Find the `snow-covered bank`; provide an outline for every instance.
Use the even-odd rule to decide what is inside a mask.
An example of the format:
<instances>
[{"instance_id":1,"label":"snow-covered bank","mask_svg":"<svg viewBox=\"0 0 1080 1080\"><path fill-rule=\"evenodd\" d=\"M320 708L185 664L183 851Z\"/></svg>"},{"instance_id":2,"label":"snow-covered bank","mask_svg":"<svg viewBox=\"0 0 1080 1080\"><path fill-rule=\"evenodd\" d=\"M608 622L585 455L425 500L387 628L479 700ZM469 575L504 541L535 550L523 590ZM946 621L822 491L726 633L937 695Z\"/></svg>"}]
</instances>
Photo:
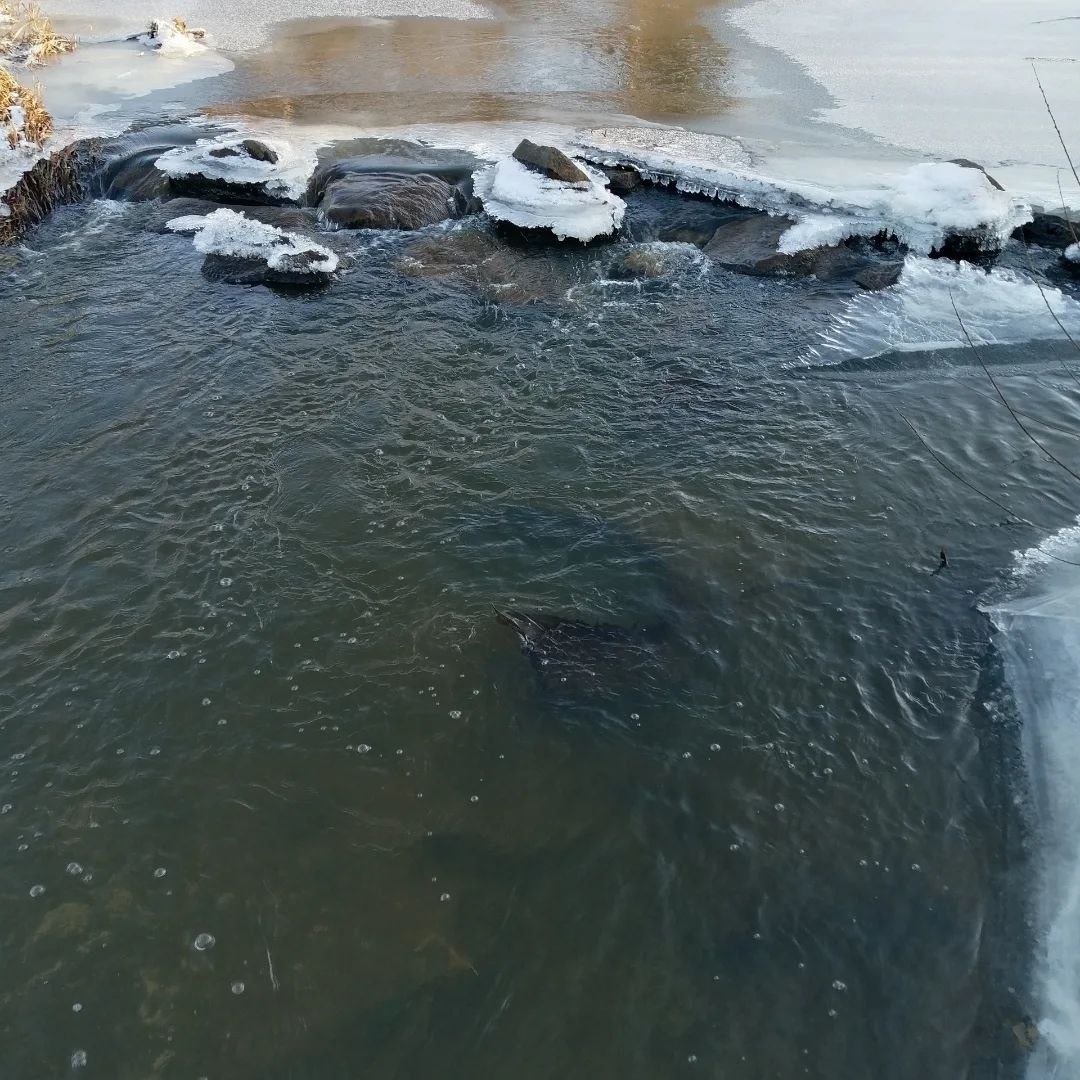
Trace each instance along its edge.
<instances>
[{"instance_id":1,"label":"snow-covered bank","mask_svg":"<svg viewBox=\"0 0 1080 1080\"><path fill-rule=\"evenodd\" d=\"M1027 1068L1027 1080L1050 1080L1080 1075L1080 806L1075 795L1080 769L1080 568L1058 560L1080 561L1080 525L1063 529L1037 547L1016 555L1017 596L988 609L997 631L996 641L1023 725L1023 746L1033 801L1039 880L1037 888L1039 942L1035 968L1039 1036Z\"/></svg>"},{"instance_id":2,"label":"snow-covered bank","mask_svg":"<svg viewBox=\"0 0 1080 1080\"><path fill-rule=\"evenodd\" d=\"M1031 278L1010 269L984 270L968 264L908 256L899 283L883 292L856 296L833 319L820 344L809 352L819 361L836 362L849 357L869 358L887 353L962 348L967 346L952 303L963 318L965 327L976 345L1016 343L1065 337L1046 307L1047 302L1070 334L1080 335L1080 303L1053 287L1037 285Z\"/></svg>"}]
</instances>

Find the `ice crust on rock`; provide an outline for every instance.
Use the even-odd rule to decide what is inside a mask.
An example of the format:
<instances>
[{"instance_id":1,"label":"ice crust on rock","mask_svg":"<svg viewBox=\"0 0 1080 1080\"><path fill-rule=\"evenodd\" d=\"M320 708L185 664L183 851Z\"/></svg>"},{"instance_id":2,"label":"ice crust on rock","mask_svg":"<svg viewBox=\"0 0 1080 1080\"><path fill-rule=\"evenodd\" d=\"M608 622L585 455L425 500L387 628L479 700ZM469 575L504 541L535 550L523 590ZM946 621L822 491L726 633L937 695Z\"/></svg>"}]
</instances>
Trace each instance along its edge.
<instances>
[{"instance_id":1,"label":"ice crust on rock","mask_svg":"<svg viewBox=\"0 0 1080 1080\"><path fill-rule=\"evenodd\" d=\"M521 228L548 229L560 240L572 239L587 242L601 236L611 235L621 227L626 208L624 201L607 189L607 178L597 170L582 166L589 179L587 183L572 183L551 179L532 170L510 156L480 169L473 174L474 194L480 199L487 214L496 220L509 222Z\"/></svg>"},{"instance_id":2,"label":"ice crust on rock","mask_svg":"<svg viewBox=\"0 0 1080 1080\"><path fill-rule=\"evenodd\" d=\"M1066 248L1063 255L1066 260L1072 263L1080 264L1080 243L1073 243Z\"/></svg>"},{"instance_id":3,"label":"ice crust on rock","mask_svg":"<svg viewBox=\"0 0 1080 1080\"><path fill-rule=\"evenodd\" d=\"M747 151L735 139L662 128L602 128L579 132L574 141L584 159L604 166L632 166L647 180L794 219L796 224L781 237L779 251L789 254L842 241L849 237L891 233L916 254L929 254L953 234L974 234L986 248L1002 244L1016 227L1032 219L1030 207L995 187L981 170L943 161L918 164L879 184L832 189L814 183L773 179L759 171Z\"/></svg>"},{"instance_id":4,"label":"ice crust on rock","mask_svg":"<svg viewBox=\"0 0 1080 1080\"><path fill-rule=\"evenodd\" d=\"M156 167L168 176L176 179L197 175L231 184L260 186L270 195L291 201L299 201L305 194L309 179L316 167L317 159L314 148L310 146L299 148L282 139L260 138L277 156L277 163L254 159L242 150L235 156L215 157L211 152L225 147L239 149L244 141L252 137L250 133L238 133L199 141L193 146L178 147L163 154L156 162Z\"/></svg>"},{"instance_id":5,"label":"ice crust on rock","mask_svg":"<svg viewBox=\"0 0 1080 1080\"><path fill-rule=\"evenodd\" d=\"M166 227L172 232L193 234L193 244L197 251L207 255L221 255L260 260L273 270L296 272L295 260L298 255L310 258L306 269L313 274L332 274L338 269L339 259L334 252L301 236L255 220L242 213L221 207L206 216L192 215L178 217L167 222Z\"/></svg>"}]
</instances>

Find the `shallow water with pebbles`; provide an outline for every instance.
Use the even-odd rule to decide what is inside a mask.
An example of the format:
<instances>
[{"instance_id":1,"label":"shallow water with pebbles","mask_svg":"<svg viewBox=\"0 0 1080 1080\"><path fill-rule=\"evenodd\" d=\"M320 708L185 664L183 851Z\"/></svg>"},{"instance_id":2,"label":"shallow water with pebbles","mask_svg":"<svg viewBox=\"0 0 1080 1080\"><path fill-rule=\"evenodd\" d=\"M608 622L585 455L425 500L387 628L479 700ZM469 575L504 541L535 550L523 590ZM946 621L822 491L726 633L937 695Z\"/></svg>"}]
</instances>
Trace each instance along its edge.
<instances>
[{"instance_id":1,"label":"shallow water with pebbles","mask_svg":"<svg viewBox=\"0 0 1080 1080\"><path fill-rule=\"evenodd\" d=\"M1022 1055L1009 1026L1028 1011L1015 726L978 600L1004 578L1013 549L1038 540L941 474L896 414L899 406L934 443L1044 528L1067 521L1070 495L1050 466L1020 441L964 352L917 353L817 368L800 362L847 300L834 285L745 279L684 256L648 282L610 281L606 270L633 242L592 250L516 249L519 289L506 296L479 276L409 274L416 236L340 236L348 269L327 291L298 297L206 281L188 240L159 233L160 208L98 204L62 210L3 263L0 435L0 892L3 898L0 1050L6 1076L203 1077L718 1077L1015 1075ZM1046 345L989 349L1004 384L1042 416L1067 418L1074 401ZM575 619L574 647L528 652L492 608ZM940 544L950 550L949 571L932 576Z\"/></svg>"}]
</instances>

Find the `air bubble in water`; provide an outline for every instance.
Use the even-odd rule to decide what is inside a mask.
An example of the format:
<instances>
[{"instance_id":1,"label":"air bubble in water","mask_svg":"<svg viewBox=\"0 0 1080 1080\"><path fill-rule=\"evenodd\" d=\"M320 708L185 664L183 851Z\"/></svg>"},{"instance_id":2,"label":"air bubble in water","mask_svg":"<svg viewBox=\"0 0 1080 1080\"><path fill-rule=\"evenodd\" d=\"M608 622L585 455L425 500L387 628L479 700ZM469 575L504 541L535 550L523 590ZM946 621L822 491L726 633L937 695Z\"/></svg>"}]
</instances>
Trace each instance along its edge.
<instances>
[{"instance_id":1,"label":"air bubble in water","mask_svg":"<svg viewBox=\"0 0 1080 1080\"><path fill-rule=\"evenodd\" d=\"M166 867L157 867L153 872L153 876L158 879L164 878L167 873Z\"/></svg>"},{"instance_id":2,"label":"air bubble in water","mask_svg":"<svg viewBox=\"0 0 1080 1080\"><path fill-rule=\"evenodd\" d=\"M36 884L30 888L29 893L30 896L35 898L41 895L46 891L44 885Z\"/></svg>"},{"instance_id":3,"label":"air bubble in water","mask_svg":"<svg viewBox=\"0 0 1080 1080\"><path fill-rule=\"evenodd\" d=\"M370 752L372 748L369 744L360 743L356 748L356 752L359 754L366 754Z\"/></svg>"},{"instance_id":4,"label":"air bubble in water","mask_svg":"<svg viewBox=\"0 0 1080 1080\"><path fill-rule=\"evenodd\" d=\"M449 714L450 718L456 720L460 719L462 716L461 710L450 710Z\"/></svg>"},{"instance_id":5,"label":"air bubble in water","mask_svg":"<svg viewBox=\"0 0 1080 1080\"><path fill-rule=\"evenodd\" d=\"M239 995L245 992L245 984L241 981L237 980L230 985L231 992L235 995Z\"/></svg>"},{"instance_id":6,"label":"air bubble in water","mask_svg":"<svg viewBox=\"0 0 1080 1080\"><path fill-rule=\"evenodd\" d=\"M83 867L77 862L73 861L68 863L65 871L72 876L80 876L83 872Z\"/></svg>"},{"instance_id":7,"label":"air bubble in water","mask_svg":"<svg viewBox=\"0 0 1080 1080\"><path fill-rule=\"evenodd\" d=\"M440 902L448 902L451 898L451 894L447 892L443 892L440 897Z\"/></svg>"},{"instance_id":8,"label":"air bubble in water","mask_svg":"<svg viewBox=\"0 0 1080 1080\"><path fill-rule=\"evenodd\" d=\"M834 990L841 991L846 991L847 987L846 983L838 979L837 979L832 982L832 986Z\"/></svg>"},{"instance_id":9,"label":"air bubble in water","mask_svg":"<svg viewBox=\"0 0 1080 1080\"><path fill-rule=\"evenodd\" d=\"M193 942L193 946L195 950L200 952L207 951L215 945L215 939L211 934L203 932L197 935Z\"/></svg>"},{"instance_id":10,"label":"air bubble in water","mask_svg":"<svg viewBox=\"0 0 1080 1080\"><path fill-rule=\"evenodd\" d=\"M71 1056L71 1068L80 1068L86 1066L88 1060L86 1051L81 1049L73 1052Z\"/></svg>"},{"instance_id":11,"label":"air bubble in water","mask_svg":"<svg viewBox=\"0 0 1080 1080\"><path fill-rule=\"evenodd\" d=\"M72 1012L77 1013L81 1012L83 1007L82 1004L77 1002L72 1005Z\"/></svg>"},{"instance_id":12,"label":"air bubble in water","mask_svg":"<svg viewBox=\"0 0 1080 1080\"><path fill-rule=\"evenodd\" d=\"M219 585L223 587L230 587L233 583L233 579L229 577L224 577L219 580Z\"/></svg>"}]
</instances>

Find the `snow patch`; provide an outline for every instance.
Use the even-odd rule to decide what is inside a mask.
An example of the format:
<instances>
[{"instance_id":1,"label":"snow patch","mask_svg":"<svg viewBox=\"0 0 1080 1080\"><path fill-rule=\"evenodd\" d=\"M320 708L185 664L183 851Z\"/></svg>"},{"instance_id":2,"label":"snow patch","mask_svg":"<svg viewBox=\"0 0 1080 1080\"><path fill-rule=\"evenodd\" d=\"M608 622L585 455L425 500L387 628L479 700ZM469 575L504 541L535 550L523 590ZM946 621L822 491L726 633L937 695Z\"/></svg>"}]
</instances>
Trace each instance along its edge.
<instances>
[{"instance_id":1,"label":"snow patch","mask_svg":"<svg viewBox=\"0 0 1080 1080\"><path fill-rule=\"evenodd\" d=\"M277 155L277 163L256 160L248 156L239 145L251 136L248 132L199 140L194 146L180 147L169 150L157 160L156 167L171 178L199 175L228 183L260 185L272 196L297 202L305 194L309 179L316 167L317 156L313 146L298 147L292 143L281 139L259 138L263 143ZM225 148L239 150L234 156L214 157L211 152Z\"/></svg>"},{"instance_id":2,"label":"snow patch","mask_svg":"<svg viewBox=\"0 0 1080 1080\"><path fill-rule=\"evenodd\" d=\"M157 18L152 21L149 32L138 37L139 43L154 50L158 56L169 58L186 58L203 54L209 51L204 32L200 30L188 30L185 24L174 18Z\"/></svg>"},{"instance_id":3,"label":"snow patch","mask_svg":"<svg viewBox=\"0 0 1080 1080\"><path fill-rule=\"evenodd\" d=\"M583 167L589 178L589 183L570 183L553 179L528 168L512 157L507 157L490 166L479 169L473 174L474 191L489 216L525 228L550 229L559 240L574 239L587 242L600 236L611 235L621 226L626 208L624 201L608 190L606 177L594 168Z\"/></svg>"},{"instance_id":4,"label":"snow patch","mask_svg":"<svg viewBox=\"0 0 1080 1080\"><path fill-rule=\"evenodd\" d=\"M1064 337L1045 305L1046 301L1072 336L1080 335L1080 304L1052 286L1039 286L1034 280L1008 269L983 270L970 264L908 256L899 283L881 292L862 294L852 299L840 314L835 315L820 344L810 355L818 361L837 362L846 357L870 358L887 353L964 348L966 343L953 307L954 302L975 345L1010 344Z\"/></svg>"},{"instance_id":5,"label":"snow patch","mask_svg":"<svg viewBox=\"0 0 1080 1080\"><path fill-rule=\"evenodd\" d=\"M214 254L261 260L272 270L333 274L339 267L339 257L330 250L298 235L257 221L231 209L221 208L205 216L189 215L170 220L166 226L170 231L194 235L193 243L196 250L207 255ZM303 270L297 271L294 261L298 255L311 258Z\"/></svg>"},{"instance_id":6,"label":"snow patch","mask_svg":"<svg viewBox=\"0 0 1080 1080\"><path fill-rule=\"evenodd\" d=\"M600 165L632 165L647 180L795 219L796 225L781 237L780 250L788 254L857 236L891 233L916 254L928 254L954 233L976 233L989 247L1004 242L1016 227L1032 219L1030 207L995 187L981 170L947 162L919 164L873 185L830 188L814 183L768 177L757 168L744 148L733 139L662 128L605 128L579 132L574 141L583 157Z\"/></svg>"}]
</instances>

